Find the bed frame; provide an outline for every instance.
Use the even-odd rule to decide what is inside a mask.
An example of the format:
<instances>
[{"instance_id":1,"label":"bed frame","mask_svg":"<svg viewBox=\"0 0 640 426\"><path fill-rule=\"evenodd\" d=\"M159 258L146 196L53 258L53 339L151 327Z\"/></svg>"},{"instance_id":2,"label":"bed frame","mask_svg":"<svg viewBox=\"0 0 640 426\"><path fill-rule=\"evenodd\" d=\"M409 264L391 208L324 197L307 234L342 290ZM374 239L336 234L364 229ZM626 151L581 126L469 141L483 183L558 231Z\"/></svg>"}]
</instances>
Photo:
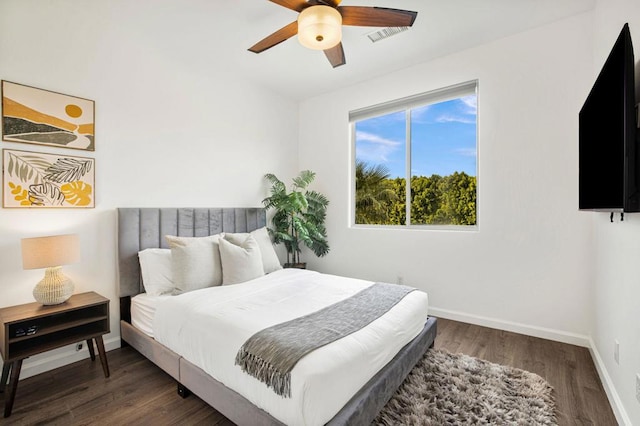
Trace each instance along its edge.
<instances>
[{"instance_id":1,"label":"bed frame","mask_svg":"<svg viewBox=\"0 0 640 426\"><path fill-rule=\"evenodd\" d=\"M249 232L266 225L266 211L261 208L118 208L117 212L118 222L118 253L121 336L124 345L129 344L158 366L177 381L179 394L184 398L193 392L218 411L238 425L282 425L282 423L237 393L211 377L201 369L154 340L131 325L130 306L131 297L144 291L141 278L137 253L145 248L168 248L164 235L195 237L212 235L222 232ZM327 425L369 425L392 396L411 370L433 344L436 334L437 324L435 318L430 317L419 335L410 342L359 391L351 399Z\"/></svg>"}]
</instances>

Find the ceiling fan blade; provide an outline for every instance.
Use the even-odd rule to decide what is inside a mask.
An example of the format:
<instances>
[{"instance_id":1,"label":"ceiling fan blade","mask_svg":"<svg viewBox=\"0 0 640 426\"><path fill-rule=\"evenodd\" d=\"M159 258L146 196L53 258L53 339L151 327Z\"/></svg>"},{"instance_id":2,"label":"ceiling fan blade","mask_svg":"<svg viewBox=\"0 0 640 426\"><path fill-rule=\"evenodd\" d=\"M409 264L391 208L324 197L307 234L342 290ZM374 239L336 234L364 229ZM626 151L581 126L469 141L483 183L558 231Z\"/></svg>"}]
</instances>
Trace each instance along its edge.
<instances>
[{"instance_id":1,"label":"ceiling fan blade","mask_svg":"<svg viewBox=\"0 0 640 426\"><path fill-rule=\"evenodd\" d=\"M334 68L345 64L346 62L343 48L342 43L338 43L337 45L332 48L324 50L325 55L333 67Z\"/></svg>"},{"instance_id":2,"label":"ceiling fan blade","mask_svg":"<svg viewBox=\"0 0 640 426\"><path fill-rule=\"evenodd\" d=\"M299 12L312 5L303 0L269 0L272 2L287 8Z\"/></svg>"},{"instance_id":3,"label":"ceiling fan blade","mask_svg":"<svg viewBox=\"0 0 640 426\"><path fill-rule=\"evenodd\" d=\"M417 12L395 9L375 7L357 6L340 6L338 9L342 16L342 25L357 26L393 27L412 26L417 16Z\"/></svg>"},{"instance_id":4,"label":"ceiling fan blade","mask_svg":"<svg viewBox=\"0 0 640 426\"><path fill-rule=\"evenodd\" d=\"M298 30L298 24L296 20L263 39L247 50L256 53L260 53L284 41L297 34Z\"/></svg>"}]
</instances>

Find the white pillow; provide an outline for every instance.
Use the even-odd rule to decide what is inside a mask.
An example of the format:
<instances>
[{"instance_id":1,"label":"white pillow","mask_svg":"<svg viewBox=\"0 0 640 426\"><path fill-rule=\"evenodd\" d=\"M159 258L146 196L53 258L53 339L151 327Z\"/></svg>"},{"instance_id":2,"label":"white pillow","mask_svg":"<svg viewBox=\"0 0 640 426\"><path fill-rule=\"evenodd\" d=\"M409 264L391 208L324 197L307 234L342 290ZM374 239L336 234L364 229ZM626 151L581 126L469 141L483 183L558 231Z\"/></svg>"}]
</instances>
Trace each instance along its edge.
<instances>
[{"instance_id":1,"label":"white pillow","mask_svg":"<svg viewBox=\"0 0 640 426\"><path fill-rule=\"evenodd\" d=\"M173 281L171 249L150 248L140 251L138 254L143 284L146 293L153 296L172 293L175 289L175 285Z\"/></svg>"},{"instance_id":2,"label":"white pillow","mask_svg":"<svg viewBox=\"0 0 640 426\"><path fill-rule=\"evenodd\" d=\"M165 236L171 248L173 280L177 289L181 292L186 292L207 287L222 285L222 273L219 246L219 242L222 238L222 234L218 234L213 236L203 237L178 237L169 235Z\"/></svg>"},{"instance_id":3,"label":"white pillow","mask_svg":"<svg viewBox=\"0 0 640 426\"><path fill-rule=\"evenodd\" d=\"M259 247L263 264L264 273L267 274L282 269L279 258L276 253L266 227L263 227L253 231L249 234L245 233L229 233L225 234L225 239L237 245L241 245L242 241L249 235L253 236Z\"/></svg>"},{"instance_id":4,"label":"white pillow","mask_svg":"<svg viewBox=\"0 0 640 426\"><path fill-rule=\"evenodd\" d=\"M222 264L223 285L235 284L247 281L264 275L264 272L260 250L257 241L249 234L240 245L236 245L225 238L220 239L219 245Z\"/></svg>"}]
</instances>

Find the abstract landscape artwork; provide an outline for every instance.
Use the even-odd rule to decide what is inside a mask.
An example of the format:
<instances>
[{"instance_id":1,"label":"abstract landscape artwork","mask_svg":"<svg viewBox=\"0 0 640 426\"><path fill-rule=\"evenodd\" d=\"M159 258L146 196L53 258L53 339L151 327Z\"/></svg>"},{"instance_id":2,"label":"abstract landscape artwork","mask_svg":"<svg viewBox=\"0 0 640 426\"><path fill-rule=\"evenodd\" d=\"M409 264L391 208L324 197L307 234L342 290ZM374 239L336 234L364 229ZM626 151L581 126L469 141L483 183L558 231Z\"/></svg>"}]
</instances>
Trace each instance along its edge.
<instances>
[{"instance_id":1,"label":"abstract landscape artwork","mask_svg":"<svg viewBox=\"0 0 640 426\"><path fill-rule=\"evenodd\" d=\"M8 208L91 208L95 207L95 160L91 158L3 149L3 207Z\"/></svg>"},{"instance_id":2,"label":"abstract landscape artwork","mask_svg":"<svg viewBox=\"0 0 640 426\"><path fill-rule=\"evenodd\" d=\"M4 141L27 143L91 151L95 151L95 134L94 127L95 105L94 101L62 94L6 81L2 81L2 133Z\"/></svg>"}]
</instances>

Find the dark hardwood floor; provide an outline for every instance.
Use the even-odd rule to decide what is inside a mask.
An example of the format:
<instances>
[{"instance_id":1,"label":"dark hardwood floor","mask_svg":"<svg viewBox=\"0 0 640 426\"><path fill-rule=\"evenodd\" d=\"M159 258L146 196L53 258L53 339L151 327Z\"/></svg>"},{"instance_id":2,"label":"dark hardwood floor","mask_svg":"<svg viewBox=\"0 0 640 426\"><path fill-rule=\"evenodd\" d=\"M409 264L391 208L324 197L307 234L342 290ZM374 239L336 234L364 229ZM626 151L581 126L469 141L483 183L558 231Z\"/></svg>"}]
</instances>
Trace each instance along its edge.
<instances>
[{"instance_id":1,"label":"dark hardwood floor","mask_svg":"<svg viewBox=\"0 0 640 426\"><path fill-rule=\"evenodd\" d=\"M435 348L443 348L451 352L460 352L496 363L523 369L537 374L545 379L553 386L559 425L580 425L613 426L618 424L611 408L588 349L581 347L528 336L447 320L439 320Z\"/></svg>"},{"instance_id":2,"label":"dark hardwood floor","mask_svg":"<svg viewBox=\"0 0 640 426\"><path fill-rule=\"evenodd\" d=\"M20 381L12 416L6 419L0 419L0 425L138 425L213 425L228 426L233 424L194 395L182 400L177 394L175 381L131 348L127 347L108 352L111 377L105 380L100 362L85 360ZM437 347L478 357L489 361L528 370L542 376L555 388L559 425L590 425L605 426L617 424L588 351L584 348L448 320L441 319L438 323ZM0 402L4 408L4 394L0 394Z\"/></svg>"}]
</instances>

